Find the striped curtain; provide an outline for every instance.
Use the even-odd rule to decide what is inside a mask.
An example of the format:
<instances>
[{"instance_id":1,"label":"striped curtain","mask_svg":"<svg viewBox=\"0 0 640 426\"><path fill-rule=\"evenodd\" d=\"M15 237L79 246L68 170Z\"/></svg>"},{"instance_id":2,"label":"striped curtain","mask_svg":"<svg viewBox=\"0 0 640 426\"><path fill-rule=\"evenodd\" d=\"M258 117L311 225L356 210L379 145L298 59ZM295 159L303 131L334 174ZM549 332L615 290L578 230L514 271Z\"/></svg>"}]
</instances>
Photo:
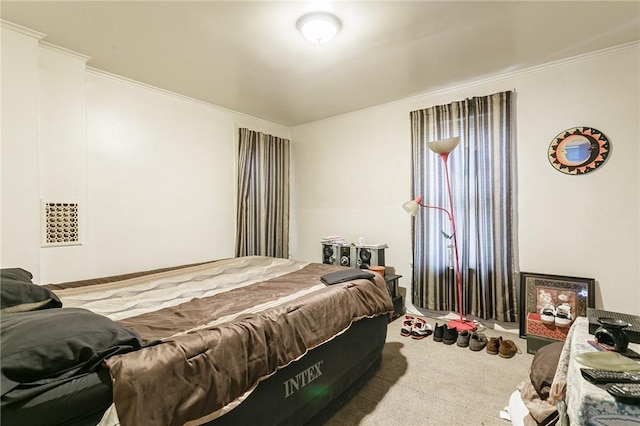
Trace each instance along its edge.
<instances>
[{"instance_id":1,"label":"striped curtain","mask_svg":"<svg viewBox=\"0 0 640 426\"><path fill-rule=\"evenodd\" d=\"M490 96L473 98L449 104L411 112L412 138L412 196L422 195L425 204L449 208L442 158L427 148L427 142L458 136L461 142L450 155L448 160L457 233L463 292L462 312L481 318L502 321L515 321L517 313L515 261L514 200L515 153L512 131L512 92L502 92ZM453 248L450 225L447 215L434 209L421 208L412 229L414 263L413 278L413 304L424 309L459 312Z\"/></svg>"},{"instance_id":2,"label":"striped curtain","mask_svg":"<svg viewBox=\"0 0 640 426\"><path fill-rule=\"evenodd\" d=\"M290 144L289 140L241 128L239 132L237 218L236 256L260 255L284 258L289 258L289 188Z\"/></svg>"}]
</instances>

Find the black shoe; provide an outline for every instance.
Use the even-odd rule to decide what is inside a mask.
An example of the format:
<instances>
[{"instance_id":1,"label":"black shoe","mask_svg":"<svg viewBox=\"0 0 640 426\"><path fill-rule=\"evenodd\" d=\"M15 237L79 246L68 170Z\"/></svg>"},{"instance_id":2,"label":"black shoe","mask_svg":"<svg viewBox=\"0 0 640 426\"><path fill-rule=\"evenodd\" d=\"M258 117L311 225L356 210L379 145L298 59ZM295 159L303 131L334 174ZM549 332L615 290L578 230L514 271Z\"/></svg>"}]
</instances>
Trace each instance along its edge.
<instances>
[{"instance_id":1,"label":"black shoe","mask_svg":"<svg viewBox=\"0 0 640 426\"><path fill-rule=\"evenodd\" d=\"M433 336L433 340L437 342L441 342L443 341L443 337L445 326L445 324L439 326L437 322L435 325Z\"/></svg>"},{"instance_id":2,"label":"black shoe","mask_svg":"<svg viewBox=\"0 0 640 426\"><path fill-rule=\"evenodd\" d=\"M442 342L447 345L451 345L455 343L457 339L458 335L457 329L455 327L451 328L447 326L444 331L443 335Z\"/></svg>"}]
</instances>

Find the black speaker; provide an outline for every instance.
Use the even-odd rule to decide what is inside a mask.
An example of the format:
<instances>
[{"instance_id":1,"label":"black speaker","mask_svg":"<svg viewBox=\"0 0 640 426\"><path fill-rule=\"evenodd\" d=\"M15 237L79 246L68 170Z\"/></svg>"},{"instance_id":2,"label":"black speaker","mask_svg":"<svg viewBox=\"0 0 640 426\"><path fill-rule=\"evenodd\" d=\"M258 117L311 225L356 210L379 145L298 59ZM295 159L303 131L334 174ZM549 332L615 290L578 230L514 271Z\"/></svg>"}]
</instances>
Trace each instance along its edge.
<instances>
[{"instance_id":1,"label":"black speaker","mask_svg":"<svg viewBox=\"0 0 640 426\"><path fill-rule=\"evenodd\" d=\"M340 247L332 244L326 244L322 243L322 264L339 264L339 256L338 249Z\"/></svg>"},{"instance_id":2,"label":"black speaker","mask_svg":"<svg viewBox=\"0 0 640 426\"><path fill-rule=\"evenodd\" d=\"M384 248L357 247L357 253L356 258L357 262L357 266L362 269L367 269L371 266L385 266Z\"/></svg>"},{"instance_id":3,"label":"black speaker","mask_svg":"<svg viewBox=\"0 0 640 426\"><path fill-rule=\"evenodd\" d=\"M356 251L355 247L351 246L338 246L339 256L339 264L343 266L355 267L356 263Z\"/></svg>"}]
</instances>

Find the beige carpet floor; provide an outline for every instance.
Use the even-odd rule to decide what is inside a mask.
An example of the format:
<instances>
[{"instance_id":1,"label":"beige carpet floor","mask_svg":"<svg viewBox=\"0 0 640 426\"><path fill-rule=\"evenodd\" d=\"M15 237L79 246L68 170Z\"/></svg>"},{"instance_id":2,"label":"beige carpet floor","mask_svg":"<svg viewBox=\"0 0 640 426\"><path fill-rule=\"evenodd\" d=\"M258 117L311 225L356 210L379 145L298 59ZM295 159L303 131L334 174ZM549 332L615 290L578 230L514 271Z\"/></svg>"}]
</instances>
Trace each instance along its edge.
<instances>
[{"instance_id":1,"label":"beige carpet floor","mask_svg":"<svg viewBox=\"0 0 640 426\"><path fill-rule=\"evenodd\" d=\"M515 342L522 352L507 360L484 351L474 352L468 349L433 341L432 335L420 341L400 336L402 316L389 324L381 368L373 378L351 399L324 424L330 426L361 425L365 426L390 425L416 426L429 425L510 425L509 421L500 418L500 411L508 405L509 397L516 387L528 374L533 355L526 354L526 340L513 333L488 328L483 332L489 337L502 336ZM433 327L437 321L441 325L443 320L426 318Z\"/></svg>"}]
</instances>

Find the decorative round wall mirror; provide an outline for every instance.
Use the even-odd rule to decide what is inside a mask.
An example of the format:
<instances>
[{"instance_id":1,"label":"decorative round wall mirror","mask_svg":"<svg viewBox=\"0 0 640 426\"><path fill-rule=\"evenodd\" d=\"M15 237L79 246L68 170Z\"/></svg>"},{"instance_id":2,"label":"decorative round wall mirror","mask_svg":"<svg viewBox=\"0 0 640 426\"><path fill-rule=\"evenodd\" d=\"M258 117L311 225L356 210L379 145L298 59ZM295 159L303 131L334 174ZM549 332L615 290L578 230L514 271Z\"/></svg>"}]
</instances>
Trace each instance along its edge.
<instances>
[{"instance_id":1,"label":"decorative round wall mirror","mask_svg":"<svg viewBox=\"0 0 640 426\"><path fill-rule=\"evenodd\" d=\"M588 127L575 127L566 130L557 135L552 141L549 147L548 156L550 162L553 167L559 171L566 174L577 175L589 173L602 165L607 159L610 149L610 142L604 134L596 129Z\"/></svg>"}]
</instances>

